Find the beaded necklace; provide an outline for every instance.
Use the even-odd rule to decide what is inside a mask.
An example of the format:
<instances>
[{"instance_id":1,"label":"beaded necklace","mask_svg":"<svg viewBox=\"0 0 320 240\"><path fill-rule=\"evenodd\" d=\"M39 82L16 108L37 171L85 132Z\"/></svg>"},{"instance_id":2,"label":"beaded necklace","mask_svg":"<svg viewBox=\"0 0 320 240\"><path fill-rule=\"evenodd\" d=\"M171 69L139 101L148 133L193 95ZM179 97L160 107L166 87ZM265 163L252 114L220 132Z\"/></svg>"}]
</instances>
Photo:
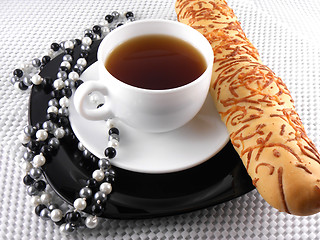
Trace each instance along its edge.
<instances>
[{"instance_id":1,"label":"beaded necklace","mask_svg":"<svg viewBox=\"0 0 320 240\"><path fill-rule=\"evenodd\" d=\"M108 145L105 150L105 158L99 159L87 150L80 141L78 144L78 148L86 158L91 159L98 162L98 168L92 172L92 177L86 181L86 185L79 190L78 198L74 200L73 207L64 213L57 203L53 203L53 195L48 191L47 183L44 177L42 168L49 157L59 151L60 143L66 137L75 137L71 129L69 119L69 100L74 90L84 82L79 78L86 67L91 45L94 41L102 39L111 31L124 24L135 20L133 13L129 11L123 14L115 11L105 16L105 24L101 25L96 25L91 29L85 29L83 39L68 40L60 43L52 43L48 54L43 56L41 60L37 58L33 59L31 65L25 64L14 70L11 82L14 86L22 90L27 90L31 86L39 88L50 93L52 97L48 102L46 121L42 123L38 123L33 126L29 125L25 127L20 139L26 150L23 156L23 167L26 173L23 179L24 184L27 186L27 192L31 197L31 201L35 206L35 213L43 219L48 220L50 219L57 224L62 232L70 233L80 228L95 228L98 224L98 217L102 214L109 195L112 191L112 183L115 177L115 173L111 165L110 160L116 156L116 149L119 143L119 130L115 127L112 119L107 120L108 130ZM40 71L55 57L60 54L64 54L57 75L56 79L40 76ZM75 47L80 47L81 51L78 59L73 59L73 52ZM94 95L90 97L91 101L95 102L96 98Z\"/></svg>"}]
</instances>

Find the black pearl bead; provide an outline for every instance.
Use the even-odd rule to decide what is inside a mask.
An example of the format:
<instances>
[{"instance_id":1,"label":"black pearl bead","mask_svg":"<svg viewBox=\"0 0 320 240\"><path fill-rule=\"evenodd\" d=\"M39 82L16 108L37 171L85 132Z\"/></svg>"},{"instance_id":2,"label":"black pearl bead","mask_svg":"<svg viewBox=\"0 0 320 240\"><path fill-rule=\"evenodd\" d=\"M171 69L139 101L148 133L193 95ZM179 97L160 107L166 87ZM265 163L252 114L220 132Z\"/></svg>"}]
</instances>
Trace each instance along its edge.
<instances>
[{"instance_id":1,"label":"black pearl bead","mask_svg":"<svg viewBox=\"0 0 320 240\"><path fill-rule=\"evenodd\" d=\"M48 92L52 91L53 87L52 85L53 83L53 79L49 77L45 77L41 83L42 88L47 92L50 93Z\"/></svg>"},{"instance_id":2,"label":"black pearl bead","mask_svg":"<svg viewBox=\"0 0 320 240\"><path fill-rule=\"evenodd\" d=\"M24 84L25 83L21 81L20 83L19 81L19 89L24 91L25 90L29 89L28 88L28 86Z\"/></svg>"},{"instance_id":3,"label":"black pearl bead","mask_svg":"<svg viewBox=\"0 0 320 240\"><path fill-rule=\"evenodd\" d=\"M74 53L73 49L69 48L67 48L63 51L67 54L72 55Z\"/></svg>"},{"instance_id":4,"label":"black pearl bead","mask_svg":"<svg viewBox=\"0 0 320 240\"><path fill-rule=\"evenodd\" d=\"M116 155L116 150L112 147L107 147L105 150L105 156L109 158L110 159L114 158Z\"/></svg>"},{"instance_id":5,"label":"black pearl bead","mask_svg":"<svg viewBox=\"0 0 320 240\"><path fill-rule=\"evenodd\" d=\"M130 11L126 13L125 16L127 18L134 17L134 16L133 12Z\"/></svg>"},{"instance_id":6,"label":"black pearl bead","mask_svg":"<svg viewBox=\"0 0 320 240\"><path fill-rule=\"evenodd\" d=\"M92 31L95 33L100 35L101 33L101 27L99 25L95 25L94 27L93 25Z\"/></svg>"},{"instance_id":7,"label":"black pearl bead","mask_svg":"<svg viewBox=\"0 0 320 240\"><path fill-rule=\"evenodd\" d=\"M83 36L88 37L92 39L93 39L93 34L89 32L87 33Z\"/></svg>"},{"instance_id":8,"label":"black pearl bead","mask_svg":"<svg viewBox=\"0 0 320 240\"><path fill-rule=\"evenodd\" d=\"M42 60L42 64L45 65L50 62L51 58L50 56L46 55L44 56L43 56Z\"/></svg>"},{"instance_id":9,"label":"black pearl bead","mask_svg":"<svg viewBox=\"0 0 320 240\"><path fill-rule=\"evenodd\" d=\"M76 224L80 223L81 219L81 214L78 212L70 212L66 213L65 217L65 221L68 223L72 223L78 225Z\"/></svg>"},{"instance_id":10,"label":"black pearl bead","mask_svg":"<svg viewBox=\"0 0 320 240\"><path fill-rule=\"evenodd\" d=\"M51 49L54 51L58 51L60 49L60 45L57 43L52 43L51 45Z\"/></svg>"},{"instance_id":11,"label":"black pearl bead","mask_svg":"<svg viewBox=\"0 0 320 240\"><path fill-rule=\"evenodd\" d=\"M39 191L44 191L46 187L46 183L42 180L37 180L39 181L34 182L33 186Z\"/></svg>"},{"instance_id":12,"label":"black pearl bead","mask_svg":"<svg viewBox=\"0 0 320 240\"><path fill-rule=\"evenodd\" d=\"M102 205L98 204L93 204L91 210L92 210L92 214L96 216L101 216L104 210L104 207Z\"/></svg>"},{"instance_id":13,"label":"black pearl bead","mask_svg":"<svg viewBox=\"0 0 320 240\"><path fill-rule=\"evenodd\" d=\"M51 92L51 96L55 98L60 99L62 96L63 98L62 91L60 90L55 90Z\"/></svg>"},{"instance_id":14,"label":"black pearl bead","mask_svg":"<svg viewBox=\"0 0 320 240\"><path fill-rule=\"evenodd\" d=\"M109 129L109 135L115 134L119 135L119 130L117 128L113 127Z\"/></svg>"},{"instance_id":15,"label":"black pearl bead","mask_svg":"<svg viewBox=\"0 0 320 240\"><path fill-rule=\"evenodd\" d=\"M53 153L53 149L54 150L51 146L45 145L43 145L40 150L40 151L44 156L48 156Z\"/></svg>"},{"instance_id":16,"label":"black pearl bead","mask_svg":"<svg viewBox=\"0 0 320 240\"><path fill-rule=\"evenodd\" d=\"M21 78L23 75L23 71L20 69L16 69L13 71L13 75L19 77L17 78Z\"/></svg>"},{"instance_id":17,"label":"black pearl bead","mask_svg":"<svg viewBox=\"0 0 320 240\"><path fill-rule=\"evenodd\" d=\"M36 215L40 216L41 211L47 207L43 204L40 204L36 206L35 211Z\"/></svg>"},{"instance_id":18,"label":"black pearl bead","mask_svg":"<svg viewBox=\"0 0 320 240\"><path fill-rule=\"evenodd\" d=\"M82 41L79 39L75 39L76 46L77 44L78 46L82 44Z\"/></svg>"},{"instance_id":19,"label":"black pearl bead","mask_svg":"<svg viewBox=\"0 0 320 240\"><path fill-rule=\"evenodd\" d=\"M86 186L93 189L93 188L97 188L98 184L98 182L94 179L92 178L86 181Z\"/></svg>"},{"instance_id":20,"label":"black pearl bead","mask_svg":"<svg viewBox=\"0 0 320 240\"><path fill-rule=\"evenodd\" d=\"M69 87L64 87L61 91L62 96L67 96L65 97L70 98L72 95L72 89Z\"/></svg>"},{"instance_id":21,"label":"black pearl bead","mask_svg":"<svg viewBox=\"0 0 320 240\"><path fill-rule=\"evenodd\" d=\"M57 122L58 120L58 115L55 113L51 112L47 114L46 117L47 119L52 121L53 122Z\"/></svg>"},{"instance_id":22,"label":"black pearl bead","mask_svg":"<svg viewBox=\"0 0 320 240\"><path fill-rule=\"evenodd\" d=\"M39 142L36 141L36 140L32 140L27 144L27 148L31 151L35 152L35 151L39 150L40 145Z\"/></svg>"},{"instance_id":23,"label":"black pearl bead","mask_svg":"<svg viewBox=\"0 0 320 240\"><path fill-rule=\"evenodd\" d=\"M80 57L83 58L87 58L89 56L89 52L87 51L81 51L80 53Z\"/></svg>"},{"instance_id":24,"label":"black pearl bead","mask_svg":"<svg viewBox=\"0 0 320 240\"><path fill-rule=\"evenodd\" d=\"M65 66L60 66L59 69L59 71L62 71L69 72L69 69Z\"/></svg>"},{"instance_id":25,"label":"black pearl bead","mask_svg":"<svg viewBox=\"0 0 320 240\"><path fill-rule=\"evenodd\" d=\"M113 21L114 17L111 15L109 14L105 16L105 20L109 23L111 23Z\"/></svg>"},{"instance_id":26,"label":"black pearl bead","mask_svg":"<svg viewBox=\"0 0 320 240\"><path fill-rule=\"evenodd\" d=\"M78 88L83 82L83 81L79 79L80 80L75 81L75 88Z\"/></svg>"},{"instance_id":27,"label":"black pearl bead","mask_svg":"<svg viewBox=\"0 0 320 240\"><path fill-rule=\"evenodd\" d=\"M59 118L58 122L61 126L65 127L69 125L69 119L67 117L63 116L62 116L60 117Z\"/></svg>"},{"instance_id":28,"label":"black pearl bead","mask_svg":"<svg viewBox=\"0 0 320 240\"><path fill-rule=\"evenodd\" d=\"M109 182L114 182L115 178L115 174L116 175L114 170L113 169L109 169L109 170L105 172L106 181Z\"/></svg>"},{"instance_id":29,"label":"black pearl bead","mask_svg":"<svg viewBox=\"0 0 320 240\"><path fill-rule=\"evenodd\" d=\"M28 173L23 179L24 184L28 186L34 183L34 180Z\"/></svg>"}]
</instances>

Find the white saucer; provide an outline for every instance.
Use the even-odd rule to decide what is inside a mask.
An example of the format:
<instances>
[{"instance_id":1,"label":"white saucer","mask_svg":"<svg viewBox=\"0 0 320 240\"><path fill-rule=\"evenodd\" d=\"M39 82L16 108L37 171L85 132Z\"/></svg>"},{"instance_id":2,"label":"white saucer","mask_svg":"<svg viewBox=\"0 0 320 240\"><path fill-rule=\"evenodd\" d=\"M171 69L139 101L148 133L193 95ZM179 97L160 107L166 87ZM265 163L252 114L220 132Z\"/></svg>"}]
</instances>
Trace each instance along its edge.
<instances>
[{"instance_id":1,"label":"white saucer","mask_svg":"<svg viewBox=\"0 0 320 240\"><path fill-rule=\"evenodd\" d=\"M229 136L227 130L216 109L210 95L208 95L205 104L195 118L182 127L170 132L157 134L141 132L117 120L116 125L120 132L120 143L118 148L116 157L112 160L112 164L117 167L132 171L146 173L166 173L184 170L200 164L209 159L221 150L229 140ZM91 121L84 118L77 113L74 107L72 96L69 109L70 113L69 119L73 130L80 142L92 153L100 158L104 158L104 151L107 146L108 138L108 130L105 121ZM98 70L97 63L93 63L81 76L82 81L98 80Z\"/></svg>"}]
</instances>

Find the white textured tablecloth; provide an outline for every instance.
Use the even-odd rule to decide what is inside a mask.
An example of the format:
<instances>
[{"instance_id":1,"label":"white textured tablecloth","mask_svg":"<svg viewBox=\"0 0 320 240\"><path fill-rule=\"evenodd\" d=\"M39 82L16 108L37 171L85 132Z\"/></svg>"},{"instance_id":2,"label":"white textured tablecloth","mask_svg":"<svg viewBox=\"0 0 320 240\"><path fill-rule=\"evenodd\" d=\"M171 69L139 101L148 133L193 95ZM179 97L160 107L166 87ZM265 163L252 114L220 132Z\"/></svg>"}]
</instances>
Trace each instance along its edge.
<instances>
[{"instance_id":1,"label":"white textured tablecloth","mask_svg":"<svg viewBox=\"0 0 320 240\"><path fill-rule=\"evenodd\" d=\"M177 216L142 220L106 220L97 229L80 231L67 236L59 232L59 228L52 221L45 221L36 216L22 180L24 174L20 167L23 148L17 139L27 122L29 91L25 92L14 89L10 82L12 72L19 64L44 55L52 42L58 42L83 36L83 30L101 22L105 15L115 10L123 11L132 10L138 19L153 18L176 19L173 0L156 0L152 1L138 0L97 0L93 1L83 0L56 1L24 0L1 0L0 5L0 24L1 28L0 47L0 217L0 239L120 239L294 239L320 239L320 214L306 217L298 217L278 212L267 204L255 190L234 200L209 208ZM295 100L297 109L309 135L316 145L320 148L320 139L318 135L320 131L320 16L320 0L229 0L229 3L239 18L248 37L258 49L265 64L285 81Z\"/></svg>"}]
</instances>

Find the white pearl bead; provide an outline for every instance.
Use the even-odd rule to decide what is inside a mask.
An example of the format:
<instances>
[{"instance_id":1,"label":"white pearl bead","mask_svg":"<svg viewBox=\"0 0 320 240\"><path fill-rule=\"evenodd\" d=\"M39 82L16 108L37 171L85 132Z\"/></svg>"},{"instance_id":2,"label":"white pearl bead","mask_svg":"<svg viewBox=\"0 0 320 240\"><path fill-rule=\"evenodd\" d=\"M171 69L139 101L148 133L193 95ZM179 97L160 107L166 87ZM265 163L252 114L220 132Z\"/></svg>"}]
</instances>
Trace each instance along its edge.
<instances>
[{"instance_id":1,"label":"white pearl bead","mask_svg":"<svg viewBox=\"0 0 320 240\"><path fill-rule=\"evenodd\" d=\"M101 189L99 190L107 194L110 194L112 190L112 185L110 183L106 182L105 182L101 184L99 189Z\"/></svg>"},{"instance_id":2,"label":"white pearl bead","mask_svg":"<svg viewBox=\"0 0 320 240\"><path fill-rule=\"evenodd\" d=\"M110 31L110 30L107 26L103 26L102 28L101 26L101 32L103 36L106 36Z\"/></svg>"},{"instance_id":3,"label":"white pearl bead","mask_svg":"<svg viewBox=\"0 0 320 240\"><path fill-rule=\"evenodd\" d=\"M84 67L87 65L87 62L85 58L80 58L77 60L77 64L78 64Z\"/></svg>"},{"instance_id":4,"label":"white pearl bead","mask_svg":"<svg viewBox=\"0 0 320 240\"><path fill-rule=\"evenodd\" d=\"M87 228L91 229L95 228L98 224L98 220L97 217L89 215L89 216L86 217L85 224Z\"/></svg>"},{"instance_id":5,"label":"white pearl bead","mask_svg":"<svg viewBox=\"0 0 320 240\"><path fill-rule=\"evenodd\" d=\"M114 139L110 139L112 140L109 140L107 146L108 144L108 147L118 148L119 144L118 140Z\"/></svg>"},{"instance_id":6,"label":"white pearl bead","mask_svg":"<svg viewBox=\"0 0 320 240\"><path fill-rule=\"evenodd\" d=\"M61 67L65 67L69 69L71 68L71 66L70 62L66 61L62 61L60 65Z\"/></svg>"},{"instance_id":7,"label":"white pearl bead","mask_svg":"<svg viewBox=\"0 0 320 240\"><path fill-rule=\"evenodd\" d=\"M85 209L87 205L86 200L83 198L77 198L74 202L74 208L76 208L76 209L81 211Z\"/></svg>"},{"instance_id":8,"label":"white pearl bead","mask_svg":"<svg viewBox=\"0 0 320 240\"><path fill-rule=\"evenodd\" d=\"M43 80L41 76L37 74L33 75L35 76L32 76L31 80L33 84L37 85L41 84L41 83Z\"/></svg>"},{"instance_id":9,"label":"white pearl bead","mask_svg":"<svg viewBox=\"0 0 320 240\"><path fill-rule=\"evenodd\" d=\"M29 162L27 161L23 161L22 166L21 164L22 169L26 171L27 172L28 172L32 169L30 168L33 168L33 165Z\"/></svg>"},{"instance_id":10,"label":"white pearl bead","mask_svg":"<svg viewBox=\"0 0 320 240\"><path fill-rule=\"evenodd\" d=\"M80 77L78 73L73 71L69 73L68 78L74 81L78 80Z\"/></svg>"},{"instance_id":11,"label":"white pearl bead","mask_svg":"<svg viewBox=\"0 0 320 240\"><path fill-rule=\"evenodd\" d=\"M64 48L67 49L73 49L74 47L74 43L70 40L68 40L64 42Z\"/></svg>"},{"instance_id":12,"label":"white pearl bead","mask_svg":"<svg viewBox=\"0 0 320 240\"><path fill-rule=\"evenodd\" d=\"M48 135L47 131L46 131L42 129L41 129L37 131L36 134L36 138L40 141L45 141L47 139Z\"/></svg>"},{"instance_id":13,"label":"white pearl bead","mask_svg":"<svg viewBox=\"0 0 320 240\"><path fill-rule=\"evenodd\" d=\"M59 103L61 107L65 107L65 108L69 107L69 99L66 97L64 97L60 99L59 102Z\"/></svg>"},{"instance_id":14,"label":"white pearl bead","mask_svg":"<svg viewBox=\"0 0 320 240\"><path fill-rule=\"evenodd\" d=\"M82 44L86 46L90 46L92 43L92 39L89 37L83 37L82 40Z\"/></svg>"},{"instance_id":15,"label":"white pearl bead","mask_svg":"<svg viewBox=\"0 0 320 240\"><path fill-rule=\"evenodd\" d=\"M33 159L33 166L37 168L43 166L45 164L46 160L44 156L40 154L38 155L36 155Z\"/></svg>"},{"instance_id":16,"label":"white pearl bead","mask_svg":"<svg viewBox=\"0 0 320 240\"><path fill-rule=\"evenodd\" d=\"M98 182L103 180L105 176L104 172L101 170L96 170L92 173L92 177L96 180L98 181Z\"/></svg>"},{"instance_id":17,"label":"white pearl bead","mask_svg":"<svg viewBox=\"0 0 320 240\"><path fill-rule=\"evenodd\" d=\"M50 203L52 199L52 195L49 193L45 192L41 194L40 199L42 203L46 205Z\"/></svg>"},{"instance_id":18,"label":"white pearl bead","mask_svg":"<svg viewBox=\"0 0 320 240\"><path fill-rule=\"evenodd\" d=\"M112 128L113 126L114 128L114 120L112 119L107 119L106 124L108 129Z\"/></svg>"},{"instance_id":19,"label":"white pearl bead","mask_svg":"<svg viewBox=\"0 0 320 240\"><path fill-rule=\"evenodd\" d=\"M65 133L64 129L62 128L58 128L54 130L54 136L59 139L64 137Z\"/></svg>"},{"instance_id":20,"label":"white pearl bead","mask_svg":"<svg viewBox=\"0 0 320 240\"><path fill-rule=\"evenodd\" d=\"M28 135L27 137L24 133L19 136L19 141L23 144L27 144L31 139Z\"/></svg>"},{"instance_id":21,"label":"white pearl bead","mask_svg":"<svg viewBox=\"0 0 320 240\"><path fill-rule=\"evenodd\" d=\"M62 89L65 85L63 80L60 78L58 79L56 79L53 83L54 88L58 90Z\"/></svg>"},{"instance_id":22,"label":"white pearl bead","mask_svg":"<svg viewBox=\"0 0 320 240\"><path fill-rule=\"evenodd\" d=\"M31 202L33 206L37 206L41 203L40 196L34 195L36 196L32 196L31 198Z\"/></svg>"},{"instance_id":23,"label":"white pearl bead","mask_svg":"<svg viewBox=\"0 0 320 240\"><path fill-rule=\"evenodd\" d=\"M66 224L67 223L62 223L64 224L61 224L59 228L60 232L66 234L67 232L65 228Z\"/></svg>"},{"instance_id":24,"label":"white pearl bead","mask_svg":"<svg viewBox=\"0 0 320 240\"><path fill-rule=\"evenodd\" d=\"M48 106L47 113L52 113L50 112L57 114L58 112L58 108L55 106L50 106L49 108Z\"/></svg>"},{"instance_id":25,"label":"white pearl bead","mask_svg":"<svg viewBox=\"0 0 320 240\"><path fill-rule=\"evenodd\" d=\"M50 216L52 221L57 222L61 220L63 216L63 214L61 210L59 209L53 209L51 212Z\"/></svg>"},{"instance_id":26,"label":"white pearl bead","mask_svg":"<svg viewBox=\"0 0 320 240\"><path fill-rule=\"evenodd\" d=\"M78 148L80 151L84 151L86 149L82 143L80 141L78 144Z\"/></svg>"}]
</instances>

